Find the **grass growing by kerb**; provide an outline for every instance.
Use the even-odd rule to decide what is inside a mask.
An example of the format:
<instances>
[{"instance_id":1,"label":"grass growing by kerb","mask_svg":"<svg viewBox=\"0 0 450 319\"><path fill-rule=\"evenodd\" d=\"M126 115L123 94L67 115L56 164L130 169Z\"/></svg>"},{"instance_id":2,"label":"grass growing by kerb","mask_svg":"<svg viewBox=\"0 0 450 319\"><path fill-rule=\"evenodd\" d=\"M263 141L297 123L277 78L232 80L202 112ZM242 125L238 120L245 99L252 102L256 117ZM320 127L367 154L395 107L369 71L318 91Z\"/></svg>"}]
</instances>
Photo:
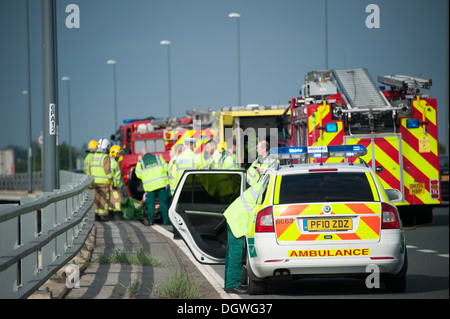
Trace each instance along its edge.
<instances>
[{"instance_id":1,"label":"grass growing by kerb","mask_svg":"<svg viewBox=\"0 0 450 319\"><path fill-rule=\"evenodd\" d=\"M157 292L160 297L165 298L195 299L200 299L205 296L200 292L200 288L201 284L198 282L191 282L186 272L175 270L170 279L168 283L163 284L157 288Z\"/></svg>"},{"instance_id":2,"label":"grass growing by kerb","mask_svg":"<svg viewBox=\"0 0 450 319\"><path fill-rule=\"evenodd\" d=\"M119 263L137 265L158 267L159 266L164 266L164 264L154 256L145 251L143 247L141 246L139 251L135 252L131 252L125 251L121 249L115 249L112 253L108 252L104 252L99 256L98 261L100 264L113 263Z\"/></svg>"}]
</instances>

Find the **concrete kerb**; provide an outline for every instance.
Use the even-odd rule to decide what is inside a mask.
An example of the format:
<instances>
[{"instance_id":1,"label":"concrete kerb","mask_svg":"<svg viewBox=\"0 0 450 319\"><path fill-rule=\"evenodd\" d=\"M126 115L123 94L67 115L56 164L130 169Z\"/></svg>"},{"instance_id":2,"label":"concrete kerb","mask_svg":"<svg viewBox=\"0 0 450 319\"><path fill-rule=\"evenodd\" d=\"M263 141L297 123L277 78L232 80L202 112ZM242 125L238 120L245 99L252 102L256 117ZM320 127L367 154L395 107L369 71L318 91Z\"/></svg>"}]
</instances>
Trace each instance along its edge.
<instances>
[{"instance_id":1,"label":"concrete kerb","mask_svg":"<svg viewBox=\"0 0 450 319\"><path fill-rule=\"evenodd\" d=\"M223 280L214 270L211 266L198 263L192 255L188 248L182 240L173 240L173 233L161 226L156 224L150 228L164 236L173 248L181 251L183 256L179 256L183 264L183 268L197 280L198 279L206 285L213 286L209 290L207 298L236 299L240 299L240 296L226 293L223 289ZM58 272L34 293L28 299L64 299L71 289L67 288L66 281L66 266L61 268ZM78 254L68 265L75 263L79 268L81 277L88 266L90 260L98 249L96 244L97 229L94 225L84 245ZM169 253L166 250L165 254Z\"/></svg>"}]
</instances>

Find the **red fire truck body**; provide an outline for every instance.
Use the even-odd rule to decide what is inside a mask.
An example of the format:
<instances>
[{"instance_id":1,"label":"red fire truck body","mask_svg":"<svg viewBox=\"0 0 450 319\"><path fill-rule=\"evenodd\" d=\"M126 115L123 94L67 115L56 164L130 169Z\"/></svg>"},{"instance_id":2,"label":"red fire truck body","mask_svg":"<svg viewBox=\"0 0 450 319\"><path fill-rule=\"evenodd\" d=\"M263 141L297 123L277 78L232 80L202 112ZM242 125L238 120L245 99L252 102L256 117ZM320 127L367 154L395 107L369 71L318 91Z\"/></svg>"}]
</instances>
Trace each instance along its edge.
<instances>
[{"instance_id":1,"label":"red fire truck body","mask_svg":"<svg viewBox=\"0 0 450 319\"><path fill-rule=\"evenodd\" d=\"M120 126L115 136L115 143L123 148L123 159L120 163L123 178L128 196L141 200L143 193L140 184L133 172L137 164L140 151L144 146L149 153L161 155L168 163L170 160L170 151L175 144L184 143L184 138L194 138L196 141L195 151L201 153L205 142L214 138L214 130L209 128L202 128L192 129L192 117L186 117L184 118L160 119L154 119L150 118L137 120L125 120L123 125ZM176 125L176 128L171 128Z\"/></svg>"},{"instance_id":2,"label":"red fire truck body","mask_svg":"<svg viewBox=\"0 0 450 319\"><path fill-rule=\"evenodd\" d=\"M302 87L302 96L291 101L293 142L296 146L317 146L349 144L363 144L369 152L362 159L374 169L385 188L394 188L402 191L403 199L396 204L409 223L419 223L430 222L432 217L432 206L440 204L438 133L437 124L437 103L435 99L419 93L421 88L429 89L432 80L401 75L383 76L377 78L380 83L391 86L391 90L381 91L373 82L365 69L335 71L333 70L309 72ZM324 159L322 161L332 161L337 159Z\"/></svg>"}]
</instances>

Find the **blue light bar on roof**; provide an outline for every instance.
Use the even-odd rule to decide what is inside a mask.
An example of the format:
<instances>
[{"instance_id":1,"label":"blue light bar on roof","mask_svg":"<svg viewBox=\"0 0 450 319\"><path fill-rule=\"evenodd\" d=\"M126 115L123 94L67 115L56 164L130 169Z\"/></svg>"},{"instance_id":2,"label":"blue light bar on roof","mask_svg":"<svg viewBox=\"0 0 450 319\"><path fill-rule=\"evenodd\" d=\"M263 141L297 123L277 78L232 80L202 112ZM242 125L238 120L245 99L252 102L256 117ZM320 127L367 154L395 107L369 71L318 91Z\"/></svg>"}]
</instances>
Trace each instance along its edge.
<instances>
[{"instance_id":1,"label":"blue light bar on roof","mask_svg":"<svg viewBox=\"0 0 450 319\"><path fill-rule=\"evenodd\" d=\"M356 144L358 145L338 145L322 146L300 147L290 147L272 148L269 153L269 155L278 159L292 159L311 158L315 158L342 157L356 157L363 156L367 154L367 149L362 145Z\"/></svg>"},{"instance_id":2,"label":"blue light bar on roof","mask_svg":"<svg viewBox=\"0 0 450 319\"><path fill-rule=\"evenodd\" d=\"M307 147L281 147L277 148L272 148L269 152L269 156L271 156L277 159L288 159L293 158L297 159L302 158L307 158L308 153L307 152Z\"/></svg>"},{"instance_id":3,"label":"blue light bar on roof","mask_svg":"<svg viewBox=\"0 0 450 319\"><path fill-rule=\"evenodd\" d=\"M328 149L329 157L356 157L363 156L367 154L367 149L362 145L356 144L358 145L347 145L329 146Z\"/></svg>"}]
</instances>

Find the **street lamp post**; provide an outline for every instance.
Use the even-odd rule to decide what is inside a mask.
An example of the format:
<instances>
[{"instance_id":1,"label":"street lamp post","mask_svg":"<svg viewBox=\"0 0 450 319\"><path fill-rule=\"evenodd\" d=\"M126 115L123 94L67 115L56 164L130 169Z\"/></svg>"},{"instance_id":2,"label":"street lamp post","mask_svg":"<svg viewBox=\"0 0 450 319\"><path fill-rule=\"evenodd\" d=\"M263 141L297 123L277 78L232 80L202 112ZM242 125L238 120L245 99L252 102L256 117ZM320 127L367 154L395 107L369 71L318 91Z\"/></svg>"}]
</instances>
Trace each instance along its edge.
<instances>
[{"instance_id":1,"label":"street lamp post","mask_svg":"<svg viewBox=\"0 0 450 319\"><path fill-rule=\"evenodd\" d=\"M27 49L27 106L27 110L28 146L27 164L28 184L28 193L32 193L33 178L32 173L32 158L33 154L32 149L32 129L31 131L32 126L31 101L31 88L30 65L30 35L29 28L30 30L29 23L29 4L28 0L26 2L26 27Z\"/></svg>"},{"instance_id":2,"label":"street lamp post","mask_svg":"<svg viewBox=\"0 0 450 319\"><path fill-rule=\"evenodd\" d=\"M236 18L237 24L237 67L238 85L238 106L241 106L241 85L240 66L240 14L238 13L231 13L227 16L230 18Z\"/></svg>"},{"instance_id":3,"label":"street lamp post","mask_svg":"<svg viewBox=\"0 0 450 319\"><path fill-rule=\"evenodd\" d=\"M172 112L171 89L171 72L170 53L170 48L171 42L167 40L163 40L159 43L162 45L166 45L167 47L168 66L168 88L169 106L169 118L173 117L172 116Z\"/></svg>"},{"instance_id":4,"label":"street lamp post","mask_svg":"<svg viewBox=\"0 0 450 319\"><path fill-rule=\"evenodd\" d=\"M60 79L63 81L66 81L67 83L67 87L68 107L68 129L69 149L69 171L73 170L72 169L72 152L71 133L71 122L70 103L70 77L66 76L64 76Z\"/></svg>"},{"instance_id":5,"label":"street lamp post","mask_svg":"<svg viewBox=\"0 0 450 319\"><path fill-rule=\"evenodd\" d=\"M117 122L117 97L116 78L116 66L117 62L114 60L109 60L108 59L107 64L113 65L113 74L114 92L114 119L115 121L114 134L118 127Z\"/></svg>"}]
</instances>

